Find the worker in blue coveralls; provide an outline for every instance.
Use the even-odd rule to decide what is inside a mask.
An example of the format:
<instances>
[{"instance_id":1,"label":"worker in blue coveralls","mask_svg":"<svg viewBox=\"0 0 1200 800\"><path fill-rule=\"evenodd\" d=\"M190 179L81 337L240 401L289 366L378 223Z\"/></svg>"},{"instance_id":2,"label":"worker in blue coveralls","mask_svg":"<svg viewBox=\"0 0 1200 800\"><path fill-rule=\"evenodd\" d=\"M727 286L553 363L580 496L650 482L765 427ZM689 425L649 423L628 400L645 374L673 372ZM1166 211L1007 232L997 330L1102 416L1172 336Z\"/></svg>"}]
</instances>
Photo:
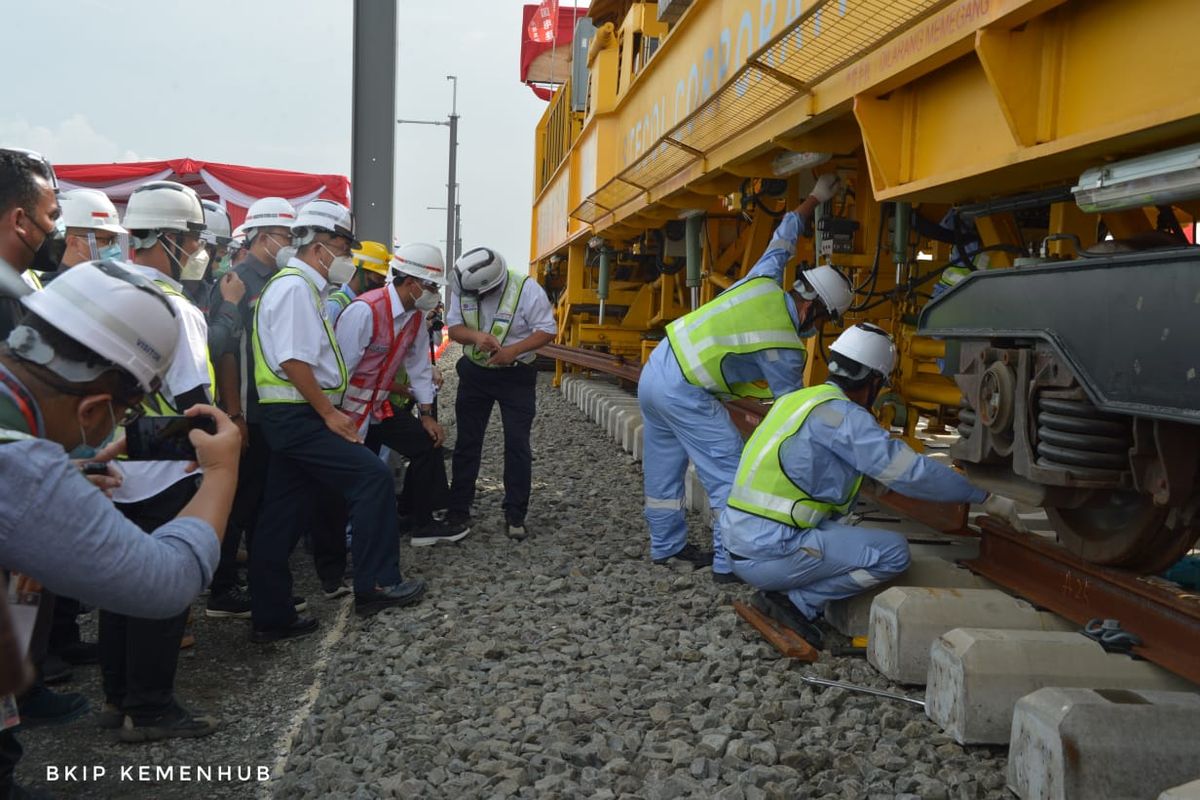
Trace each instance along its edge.
<instances>
[{"instance_id":1,"label":"worker in blue coveralls","mask_svg":"<svg viewBox=\"0 0 1200 800\"><path fill-rule=\"evenodd\" d=\"M821 647L822 632L813 623L828 601L852 596L904 572L909 563L908 543L902 533L855 527L836 521L852 508L865 475L896 492L916 499L949 502L983 502L984 511L1003 518L1016 528L1024 529L1012 500L984 492L949 467L917 454L904 442L891 438L869 411L894 368L897 351L889 335L875 325L861 323L844 331L830 348L828 382L779 397L746 445L721 522L726 551L735 575L760 590L754 605L798 632L814 646Z\"/></svg>"},{"instance_id":2,"label":"worker in blue coveralls","mask_svg":"<svg viewBox=\"0 0 1200 800\"><path fill-rule=\"evenodd\" d=\"M821 175L808 197L793 211L784 216L764 254L748 275L711 301L667 326L668 339L654 350L641 373L637 394L643 418L645 517L649 526L652 562L665 566L673 559L689 562L697 569L712 564L714 583L736 583L721 545L719 520L739 461L743 441L721 401L737 397L766 399L802 388L806 356L804 338L814 335L823 321L840 316L850 305L853 294L847 278L828 266L802 271L790 290L782 288L784 268L794 255L798 236L805 232L816 206L831 199L839 184L836 173ZM684 504L684 479L689 458L695 466L713 512L713 552L688 544Z\"/></svg>"}]
</instances>

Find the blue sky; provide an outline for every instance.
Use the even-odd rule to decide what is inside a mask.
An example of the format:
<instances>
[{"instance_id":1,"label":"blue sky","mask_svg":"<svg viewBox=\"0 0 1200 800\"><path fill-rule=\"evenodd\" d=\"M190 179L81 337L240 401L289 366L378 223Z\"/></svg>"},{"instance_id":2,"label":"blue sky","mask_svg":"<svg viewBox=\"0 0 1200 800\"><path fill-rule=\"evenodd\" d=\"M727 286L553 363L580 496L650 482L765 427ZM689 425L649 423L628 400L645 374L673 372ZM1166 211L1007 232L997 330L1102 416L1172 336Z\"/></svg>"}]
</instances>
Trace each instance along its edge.
<instances>
[{"instance_id":1,"label":"blue sky","mask_svg":"<svg viewBox=\"0 0 1200 800\"><path fill-rule=\"evenodd\" d=\"M0 142L35 148L61 163L188 157L265 167L350 174L352 0L209 0L199 3L170 0L57 0L9 8L0 64L9 77L0 109ZM534 127L545 105L518 81L522 0L399 0L399 65L397 117L443 119L449 112L452 90L446 74L459 75L459 174L462 187L464 248L486 244L500 249L514 265L528 261ZM440 241L444 235L444 212L425 210L445 203L446 128L397 126L396 235L402 240Z\"/></svg>"}]
</instances>

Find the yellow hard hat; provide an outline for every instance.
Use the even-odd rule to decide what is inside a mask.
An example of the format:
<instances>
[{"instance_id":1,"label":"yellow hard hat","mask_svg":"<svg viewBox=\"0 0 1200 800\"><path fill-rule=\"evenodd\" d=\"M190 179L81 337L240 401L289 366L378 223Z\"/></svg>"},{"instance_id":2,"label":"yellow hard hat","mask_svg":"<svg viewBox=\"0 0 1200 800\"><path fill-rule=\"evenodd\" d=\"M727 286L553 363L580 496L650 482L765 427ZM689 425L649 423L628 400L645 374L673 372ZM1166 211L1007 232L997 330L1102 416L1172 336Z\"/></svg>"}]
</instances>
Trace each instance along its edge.
<instances>
[{"instance_id":1,"label":"yellow hard hat","mask_svg":"<svg viewBox=\"0 0 1200 800\"><path fill-rule=\"evenodd\" d=\"M386 276L391 256L390 250L384 244L373 241L363 241L360 248L352 251L352 257L355 267Z\"/></svg>"}]
</instances>

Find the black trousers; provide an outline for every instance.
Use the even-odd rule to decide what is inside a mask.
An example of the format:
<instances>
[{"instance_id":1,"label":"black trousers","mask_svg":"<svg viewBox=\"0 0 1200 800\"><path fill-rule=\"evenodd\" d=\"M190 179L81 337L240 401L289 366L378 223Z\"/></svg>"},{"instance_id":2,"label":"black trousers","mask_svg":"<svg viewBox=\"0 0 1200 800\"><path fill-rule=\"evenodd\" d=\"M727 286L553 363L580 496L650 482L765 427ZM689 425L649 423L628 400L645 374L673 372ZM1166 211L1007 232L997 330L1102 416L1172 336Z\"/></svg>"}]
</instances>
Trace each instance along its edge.
<instances>
[{"instance_id":1,"label":"black trousers","mask_svg":"<svg viewBox=\"0 0 1200 800\"><path fill-rule=\"evenodd\" d=\"M494 404L499 403L504 435L503 508L509 521L524 522L531 492L532 462L530 435L536 412L536 369L531 365L520 365L504 368L487 368L478 366L464 356L455 364L460 380L455 405L457 437L452 460L452 479L448 509L452 513L469 513L474 499L484 437Z\"/></svg>"},{"instance_id":2,"label":"black trousers","mask_svg":"<svg viewBox=\"0 0 1200 800\"><path fill-rule=\"evenodd\" d=\"M245 537L247 551L251 549L253 530L265 488L270 452L260 424L248 423L248 447L242 454L239 465L238 484L225 536L221 546L221 558L210 585L210 593L214 598L224 594L236 587L238 572L237 556L241 540Z\"/></svg>"},{"instance_id":3,"label":"black trousers","mask_svg":"<svg viewBox=\"0 0 1200 800\"><path fill-rule=\"evenodd\" d=\"M309 536L309 546L318 578L323 588L341 585L345 574L347 562L346 534L348 519L348 508L340 492L335 489L322 488L313 514Z\"/></svg>"},{"instance_id":4,"label":"black trousers","mask_svg":"<svg viewBox=\"0 0 1200 800\"><path fill-rule=\"evenodd\" d=\"M290 553L313 516L324 489L338 493L346 504L353 530L354 591L364 593L400 582L399 545L392 474L380 459L361 444L351 443L330 431L317 413L307 404L268 404L261 408L263 431L272 450L266 488L250 558L250 576L253 624L261 629L288 626L297 616L291 603L292 579L288 563Z\"/></svg>"},{"instance_id":5,"label":"black trousers","mask_svg":"<svg viewBox=\"0 0 1200 800\"><path fill-rule=\"evenodd\" d=\"M393 416L379 423L370 426L366 442L367 447L377 454L385 446L409 460L400 499L401 505L417 525L430 521L433 511L447 507L449 493L443 447L436 447L410 406L398 406L392 404Z\"/></svg>"},{"instance_id":6,"label":"black trousers","mask_svg":"<svg viewBox=\"0 0 1200 800\"><path fill-rule=\"evenodd\" d=\"M99 617L99 646L101 673L105 699L139 722L150 721L172 710L175 704L174 687L180 645L189 611L167 619L142 619L101 610ZM159 494L140 502L116 505L125 516L144 530L150 532L176 517L192 498L198 487L197 479L190 477L176 483Z\"/></svg>"},{"instance_id":7,"label":"black trousers","mask_svg":"<svg viewBox=\"0 0 1200 800\"><path fill-rule=\"evenodd\" d=\"M82 641L77 617L83 612L82 604L77 600L71 598L56 596L49 636L48 648L50 653L59 653Z\"/></svg>"}]
</instances>

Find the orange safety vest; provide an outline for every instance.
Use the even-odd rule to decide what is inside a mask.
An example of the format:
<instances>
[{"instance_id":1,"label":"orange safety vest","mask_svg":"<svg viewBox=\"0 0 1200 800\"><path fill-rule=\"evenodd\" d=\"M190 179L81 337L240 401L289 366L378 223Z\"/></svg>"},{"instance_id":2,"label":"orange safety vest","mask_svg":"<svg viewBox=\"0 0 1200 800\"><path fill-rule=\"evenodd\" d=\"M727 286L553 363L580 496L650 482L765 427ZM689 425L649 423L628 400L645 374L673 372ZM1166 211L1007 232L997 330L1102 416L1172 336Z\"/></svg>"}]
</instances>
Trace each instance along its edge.
<instances>
[{"instance_id":1,"label":"orange safety vest","mask_svg":"<svg viewBox=\"0 0 1200 800\"><path fill-rule=\"evenodd\" d=\"M386 287L363 293L352 302L365 302L372 311L372 336L361 361L350 378L340 409L359 426L369 417L376 422L389 418L393 413L388 398L395 377L423 322L423 314L416 312L396 336L388 291Z\"/></svg>"}]
</instances>

